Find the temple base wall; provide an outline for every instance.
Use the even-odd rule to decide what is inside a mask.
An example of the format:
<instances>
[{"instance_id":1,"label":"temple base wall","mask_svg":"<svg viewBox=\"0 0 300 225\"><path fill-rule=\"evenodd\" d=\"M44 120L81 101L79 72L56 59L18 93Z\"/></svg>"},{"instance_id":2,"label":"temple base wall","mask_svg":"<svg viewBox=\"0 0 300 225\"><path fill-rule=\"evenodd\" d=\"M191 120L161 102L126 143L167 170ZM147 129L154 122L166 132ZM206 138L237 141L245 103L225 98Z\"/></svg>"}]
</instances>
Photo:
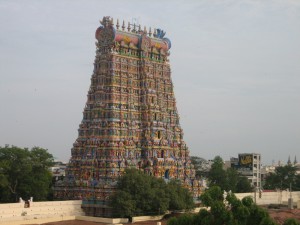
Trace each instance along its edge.
<instances>
[{"instance_id":1,"label":"temple base wall","mask_svg":"<svg viewBox=\"0 0 300 225\"><path fill-rule=\"evenodd\" d=\"M111 209L106 206L92 206L82 205L82 209L83 209L85 215L91 217L100 217L111 218L113 217L113 213Z\"/></svg>"}]
</instances>

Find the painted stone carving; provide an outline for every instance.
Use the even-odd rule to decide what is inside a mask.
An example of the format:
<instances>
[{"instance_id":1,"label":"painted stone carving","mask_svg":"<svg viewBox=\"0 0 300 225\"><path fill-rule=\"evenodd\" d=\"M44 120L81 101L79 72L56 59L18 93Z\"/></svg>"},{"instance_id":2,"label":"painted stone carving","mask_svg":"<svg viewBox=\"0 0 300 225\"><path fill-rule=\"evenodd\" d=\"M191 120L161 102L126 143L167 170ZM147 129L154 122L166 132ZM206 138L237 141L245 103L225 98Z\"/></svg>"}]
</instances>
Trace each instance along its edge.
<instances>
[{"instance_id":1,"label":"painted stone carving","mask_svg":"<svg viewBox=\"0 0 300 225\"><path fill-rule=\"evenodd\" d=\"M79 126L78 135L71 151L71 157L66 172L66 179L55 187L55 198L60 199L83 199L83 207L88 215L97 216L110 216L111 210L107 205L110 194L114 191L118 177L122 175L126 168L136 168L152 176L160 177L166 180L177 179L193 193L195 197L199 195L200 187L199 183L195 177L195 172L190 162L189 151L183 139L183 132L180 125L173 88L170 65L168 59L171 43L169 39L165 38L165 32L159 29L154 29L153 37L151 29L142 31L139 26L129 24L126 32L124 21L121 29L118 21L115 29L112 18L104 17L101 22L101 26L96 30L95 36L97 40L93 74L91 78L91 83L83 113L83 118Z\"/></svg>"}]
</instances>

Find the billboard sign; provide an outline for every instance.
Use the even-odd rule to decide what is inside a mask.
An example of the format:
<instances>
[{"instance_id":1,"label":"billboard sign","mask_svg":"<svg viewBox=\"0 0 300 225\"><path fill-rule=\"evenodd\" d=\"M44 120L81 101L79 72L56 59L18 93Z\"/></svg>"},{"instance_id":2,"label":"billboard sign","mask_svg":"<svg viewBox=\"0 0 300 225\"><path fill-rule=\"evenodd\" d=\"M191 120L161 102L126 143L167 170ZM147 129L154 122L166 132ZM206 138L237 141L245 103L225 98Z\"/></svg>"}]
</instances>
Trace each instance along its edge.
<instances>
[{"instance_id":1,"label":"billboard sign","mask_svg":"<svg viewBox=\"0 0 300 225\"><path fill-rule=\"evenodd\" d=\"M253 168L253 158L251 154L240 154L239 157L239 169L238 169L241 173L245 175L249 174L249 176L252 172Z\"/></svg>"}]
</instances>

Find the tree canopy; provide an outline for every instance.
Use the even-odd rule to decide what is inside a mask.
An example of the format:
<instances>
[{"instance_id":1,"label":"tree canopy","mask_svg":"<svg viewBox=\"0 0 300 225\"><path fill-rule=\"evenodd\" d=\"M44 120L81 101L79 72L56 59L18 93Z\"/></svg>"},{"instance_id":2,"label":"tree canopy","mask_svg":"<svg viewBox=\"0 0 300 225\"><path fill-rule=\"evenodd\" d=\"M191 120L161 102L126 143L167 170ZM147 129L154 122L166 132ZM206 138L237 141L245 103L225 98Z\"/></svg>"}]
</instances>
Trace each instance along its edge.
<instances>
[{"instance_id":1,"label":"tree canopy","mask_svg":"<svg viewBox=\"0 0 300 225\"><path fill-rule=\"evenodd\" d=\"M252 188L250 182L247 178L240 175L238 173L235 169L229 167L226 171L223 167L224 163L223 164L223 160L220 156L216 156L213 161L213 163L210 170L208 174L209 184L210 187L214 186L218 186L223 190L227 191L231 191L235 193L239 193L250 192L252 191Z\"/></svg>"},{"instance_id":2,"label":"tree canopy","mask_svg":"<svg viewBox=\"0 0 300 225\"><path fill-rule=\"evenodd\" d=\"M237 199L233 193L224 193L219 186L213 186L203 193L200 198L202 202L205 206L210 207L211 210L201 209L199 213L194 215L185 215L182 217L176 218L172 218L168 221L168 225L232 225L251 225L255 224L264 225L276 225L276 224L269 215L266 210L256 205L251 197L246 197L241 200Z\"/></svg>"},{"instance_id":3,"label":"tree canopy","mask_svg":"<svg viewBox=\"0 0 300 225\"><path fill-rule=\"evenodd\" d=\"M193 199L190 192L180 185L179 181L172 180L167 183L162 179L147 175L135 169L128 169L123 176L120 177L117 185L117 189L110 199L110 204L116 212L115 216L126 217L130 217L140 215L162 214L169 210L180 210L184 209L188 210L194 207Z\"/></svg>"},{"instance_id":4,"label":"tree canopy","mask_svg":"<svg viewBox=\"0 0 300 225\"><path fill-rule=\"evenodd\" d=\"M0 147L0 202L17 202L20 196L24 199L28 199L32 197L36 200L47 200L47 198L51 192L52 177L48 167L53 165L54 158L53 158L52 154L48 153L46 149L35 147L31 149L21 148L14 146L6 146L4 147Z\"/></svg>"},{"instance_id":5,"label":"tree canopy","mask_svg":"<svg viewBox=\"0 0 300 225\"><path fill-rule=\"evenodd\" d=\"M292 186L292 190L299 191L300 189L300 175L296 175L296 169L294 166L290 165L284 165L286 166L276 167L275 172L270 174L266 177L266 180L264 185L264 189L275 190L273 189L278 189L282 190L290 188L290 184Z\"/></svg>"}]
</instances>

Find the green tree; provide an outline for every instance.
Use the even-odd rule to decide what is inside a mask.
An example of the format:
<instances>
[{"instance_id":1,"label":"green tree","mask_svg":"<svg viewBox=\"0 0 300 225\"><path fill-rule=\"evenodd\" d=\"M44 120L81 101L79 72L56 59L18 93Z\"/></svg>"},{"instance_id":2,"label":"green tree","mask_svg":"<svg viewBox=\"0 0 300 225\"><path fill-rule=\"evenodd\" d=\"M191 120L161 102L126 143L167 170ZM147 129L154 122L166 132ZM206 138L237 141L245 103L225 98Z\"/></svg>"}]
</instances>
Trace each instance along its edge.
<instances>
[{"instance_id":1,"label":"green tree","mask_svg":"<svg viewBox=\"0 0 300 225\"><path fill-rule=\"evenodd\" d=\"M31 149L30 154L32 169L30 179L31 177L30 187L29 189L31 193L34 193L34 198L37 200L46 200L51 193L52 195L51 183L52 185L52 176L49 170L49 169L53 164L53 159L54 161L52 154L48 153L45 149L37 147L35 147Z\"/></svg>"},{"instance_id":2,"label":"green tree","mask_svg":"<svg viewBox=\"0 0 300 225\"><path fill-rule=\"evenodd\" d=\"M213 186L204 192L200 197L200 199L204 205L209 207L210 206L215 202L219 201L223 201L224 200L223 196L223 192L219 186Z\"/></svg>"},{"instance_id":3,"label":"green tree","mask_svg":"<svg viewBox=\"0 0 300 225\"><path fill-rule=\"evenodd\" d=\"M292 186L293 190L299 191L300 189L300 175L298 175L300 174L296 175L295 179L293 184L295 185L293 187Z\"/></svg>"},{"instance_id":4,"label":"green tree","mask_svg":"<svg viewBox=\"0 0 300 225\"><path fill-rule=\"evenodd\" d=\"M169 199L169 205L168 209L171 210L180 210L182 209L189 210L193 208L194 208L194 203L193 199L189 190L185 188L183 188L178 180L171 180L168 184L167 182L167 187L166 191Z\"/></svg>"},{"instance_id":5,"label":"green tree","mask_svg":"<svg viewBox=\"0 0 300 225\"><path fill-rule=\"evenodd\" d=\"M251 225L255 224L264 225L276 225L276 224L266 211L256 205L251 197L246 197L241 200L237 199L235 195L229 192L225 196L221 188L217 186L213 186L203 193L200 197L201 201L205 206L210 207L210 210L203 209L202 208L198 214L192 216L192 218L188 224L195 225ZM181 225L180 218L177 219L173 218L168 225Z\"/></svg>"},{"instance_id":6,"label":"green tree","mask_svg":"<svg viewBox=\"0 0 300 225\"><path fill-rule=\"evenodd\" d=\"M236 185L236 192L234 193L246 193L251 192L253 191L253 187L252 187L250 182L247 177L239 176L238 179L238 181Z\"/></svg>"},{"instance_id":7,"label":"green tree","mask_svg":"<svg viewBox=\"0 0 300 225\"><path fill-rule=\"evenodd\" d=\"M165 213L169 209L175 210L184 209L190 209L194 206L191 194L176 181L171 181L167 183L162 179L147 175L135 169L127 169L124 175L119 178L116 192L110 197L110 204L116 212L115 216L126 217L130 217L138 215L141 215Z\"/></svg>"},{"instance_id":8,"label":"green tree","mask_svg":"<svg viewBox=\"0 0 300 225\"><path fill-rule=\"evenodd\" d=\"M294 218L289 218L285 220L283 224L284 225L300 225L300 222Z\"/></svg>"},{"instance_id":9,"label":"green tree","mask_svg":"<svg viewBox=\"0 0 300 225\"><path fill-rule=\"evenodd\" d=\"M205 209L201 209L198 214L194 215L194 221L193 219L194 223L192 224L203 225L209 225L213 224L214 220L214 218L210 212ZM167 224L169 225L169 223Z\"/></svg>"},{"instance_id":10,"label":"green tree","mask_svg":"<svg viewBox=\"0 0 300 225\"><path fill-rule=\"evenodd\" d=\"M240 191L236 190L239 188L237 188L238 186L237 185L240 179L240 175L238 173L236 169L232 168L228 168L226 171L226 177L227 187L227 191L231 190L231 191L235 193L240 192Z\"/></svg>"},{"instance_id":11,"label":"green tree","mask_svg":"<svg viewBox=\"0 0 300 225\"><path fill-rule=\"evenodd\" d=\"M224 163L222 158L220 156L216 156L213 161L213 163L210 170L208 174L209 184L210 187L214 186L218 186L223 190L227 191L231 191L235 193L251 192L252 188L250 182L247 178L242 176L238 174L237 170L236 170L232 168L228 168L226 171L223 167Z\"/></svg>"},{"instance_id":12,"label":"green tree","mask_svg":"<svg viewBox=\"0 0 300 225\"><path fill-rule=\"evenodd\" d=\"M210 187L214 186L218 186L221 187L222 190L228 190L228 182L226 172L223 168L224 163L222 158L220 156L216 156L213 161L213 163L209 172L208 176L209 182L210 180L209 185Z\"/></svg>"},{"instance_id":13,"label":"green tree","mask_svg":"<svg viewBox=\"0 0 300 225\"><path fill-rule=\"evenodd\" d=\"M296 175L296 169L294 166L290 165L284 165L286 166L276 167L275 172L276 173L269 174L266 178L264 189L279 189L281 190L290 188L290 183L292 187L292 189L297 191L300 190L300 175Z\"/></svg>"},{"instance_id":14,"label":"green tree","mask_svg":"<svg viewBox=\"0 0 300 225\"><path fill-rule=\"evenodd\" d=\"M270 217L264 217L260 223L260 225L277 225L277 223Z\"/></svg>"},{"instance_id":15,"label":"green tree","mask_svg":"<svg viewBox=\"0 0 300 225\"><path fill-rule=\"evenodd\" d=\"M173 217L169 219L167 224L170 225L179 225L178 221L176 217Z\"/></svg>"},{"instance_id":16,"label":"green tree","mask_svg":"<svg viewBox=\"0 0 300 225\"><path fill-rule=\"evenodd\" d=\"M30 150L26 148L21 148L14 146L6 146L4 147L0 147L0 202L13 202L18 201L19 197L26 199L33 197L36 201L42 200L46 200L48 195L51 191L51 185L52 177L48 168L52 165L53 161L53 156L44 149L35 147Z\"/></svg>"},{"instance_id":17,"label":"green tree","mask_svg":"<svg viewBox=\"0 0 300 225\"><path fill-rule=\"evenodd\" d=\"M247 207L249 211L249 216L247 220L247 225L260 224L265 224L271 222L273 223L271 224L276 224L270 217L267 211L264 209L256 205L251 197L247 197L243 199L242 200L243 205L247 206Z\"/></svg>"},{"instance_id":18,"label":"green tree","mask_svg":"<svg viewBox=\"0 0 300 225\"><path fill-rule=\"evenodd\" d=\"M229 211L225 209L227 208L226 207L224 203L224 199L223 192L219 186L213 186L203 193L200 197L200 199L204 205L211 208L209 217L206 216L206 223L210 221L210 224L221 225L231 220ZM204 212L201 213L204 214Z\"/></svg>"}]
</instances>

